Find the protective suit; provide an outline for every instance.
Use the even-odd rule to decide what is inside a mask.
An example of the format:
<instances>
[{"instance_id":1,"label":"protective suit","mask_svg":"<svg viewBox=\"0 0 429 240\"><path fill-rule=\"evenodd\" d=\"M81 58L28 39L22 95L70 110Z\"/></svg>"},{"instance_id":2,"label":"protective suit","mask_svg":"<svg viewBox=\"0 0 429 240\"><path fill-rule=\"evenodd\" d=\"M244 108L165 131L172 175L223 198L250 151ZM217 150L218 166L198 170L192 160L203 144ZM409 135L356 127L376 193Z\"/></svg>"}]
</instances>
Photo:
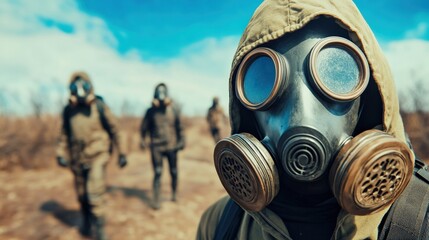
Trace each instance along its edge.
<instances>
[{"instance_id":1,"label":"protective suit","mask_svg":"<svg viewBox=\"0 0 429 240\"><path fill-rule=\"evenodd\" d=\"M226 117L223 109L219 104L219 99L218 97L214 97L212 106L208 110L206 118L209 125L212 136L214 138L215 142L217 142L221 139L220 134L223 125L226 121Z\"/></svg>"},{"instance_id":2,"label":"protective suit","mask_svg":"<svg viewBox=\"0 0 429 240\"><path fill-rule=\"evenodd\" d=\"M184 148L185 141L179 111L172 100L168 95L167 86L162 83L156 86L152 105L146 112L141 124L142 149L146 147L145 139L148 134L150 135L150 145L151 155L154 172L153 190L154 196L153 206L156 210L160 208L161 196L161 179L163 164L163 158L166 157L169 164L171 178L172 200L176 202L178 181L177 158L177 152Z\"/></svg>"},{"instance_id":3,"label":"protective suit","mask_svg":"<svg viewBox=\"0 0 429 240\"><path fill-rule=\"evenodd\" d=\"M244 32L233 60L230 78L230 112L232 136L219 141L214 152L215 167L222 183L229 195L215 203L202 216L197 233L197 239L388 239L412 233L400 239L428 239L427 207L429 199L424 181L429 181L425 167L419 168L420 178L415 177L415 157L406 140L391 71L371 31L352 1L346 0L317 1L313 0L290 1L266 0L257 9ZM424 190L420 200L423 211L413 213L416 217L409 215L407 219L420 219L417 221L402 221L400 229L391 216L406 212L399 202L404 198L411 199L415 189Z\"/></svg>"},{"instance_id":4,"label":"protective suit","mask_svg":"<svg viewBox=\"0 0 429 240\"><path fill-rule=\"evenodd\" d=\"M101 98L95 95L93 86L88 75L83 72L76 72L71 76L70 83L70 96L69 103L64 109L62 117L63 122L60 136L57 148L57 160L59 165L65 167L70 167L74 175L75 181L75 186L83 217L83 223L80 230L83 235L93 235L97 239L107 239L104 233L105 211L105 169L111 154L113 145L119 154L118 163L120 167L124 167L127 163L123 145L121 141L116 118Z\"/></svg>"}]
</instances>

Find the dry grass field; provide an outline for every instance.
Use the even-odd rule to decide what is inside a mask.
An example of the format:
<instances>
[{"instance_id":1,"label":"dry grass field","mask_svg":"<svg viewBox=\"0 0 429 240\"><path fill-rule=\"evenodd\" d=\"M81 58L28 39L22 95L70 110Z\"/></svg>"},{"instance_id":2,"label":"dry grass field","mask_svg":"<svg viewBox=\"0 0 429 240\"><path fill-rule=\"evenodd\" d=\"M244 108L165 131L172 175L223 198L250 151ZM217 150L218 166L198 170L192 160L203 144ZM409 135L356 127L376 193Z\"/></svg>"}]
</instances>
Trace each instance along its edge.
<instances>
[{"instance_id":1,"label":"dry grass field","mask_svg":"<svg viewBox=\"0 0 429 240\"><path fill-rule=\"evenodd\" d=\"M178 202L170 202L170 177L165 163L162 179L163 183L162 191L163 195L162 209L158 210L152 209L152 180L153 174L149 152L140 150L138 129L141 119L129 117L119 119L127 144L129 165L123 169L119 169L116 164L116 158L112 159L107 168L107 203L108 207L106 232L111 239L160 239L194 239L198 221L203 211L217 199L226 194L219 181L212 163L214 143L210 135L204 118L184 118L187 146L179 155L179 189ZM72 182L72 176L69 170L56 166L54 146L60 127L59 118L50 116L43 116L39 118L23 118L0 117L0 189L0 239L82 239L77 230L81 220ZM416 150L421 157L427 159L428 134L423 120L412 114L404 117L408 132ZM224 129L223 136L228 135L229 129Z\"/></svg>"},{"instance_id":2,"label":"dry grass field","mask_svg":"<svg viewBox=\"0 0 429 240\"><path fill-rule=\"evenodd\" d=\"M152 208L152 182L153 174L149 151L140 151L138 129L141 119L133 118L121 118L121 125L128 148L128 166L120 170L116 164L116 158L112 158L107 169L107 203L108 207L106 231L111 239L194 239L199 219L203 211L213 202L226 194L217 177L212 161L214 142L210 135L204 118L184 119L187 147L179 155L179 185L178 202L171 202L170 179L167 164L164 165L162 191L163 197L162 207L159 211ZM52 117L44 117L40 119L1 119L0 148L0 206L0 239L84 239L79 235L78 228L81 221L78 204L74 192L71 171L56 166L54 148L60 125L59 119ZM224 129L224 136L230 130Z\"/></svg>"}]
</instances>

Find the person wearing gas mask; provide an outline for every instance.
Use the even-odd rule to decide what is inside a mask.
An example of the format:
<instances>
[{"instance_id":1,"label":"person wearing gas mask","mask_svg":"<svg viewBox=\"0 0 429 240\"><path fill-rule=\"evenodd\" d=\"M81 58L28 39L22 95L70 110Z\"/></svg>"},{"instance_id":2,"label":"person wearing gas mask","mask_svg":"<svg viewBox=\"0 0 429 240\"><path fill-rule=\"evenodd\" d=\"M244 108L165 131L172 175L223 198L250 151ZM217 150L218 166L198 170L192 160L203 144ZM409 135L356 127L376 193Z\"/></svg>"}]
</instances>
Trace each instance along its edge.
<instances>
[{"instance_id":1,"label":"person wearing gas mask","mask_svg":"<svg viewBox=\"0 0 429 240\"><path fill-rule=\"evenodd\" d=\"M219 104L219 98L214 96L212 105L208 110L206 118L209 125L211 134L216 144L221 138L220 136L223 123L226 122L227 117L226 117L223 109Z\"/></svg>"},{"instance_id":2,"label":"person wearing gas mask","mask_svg":"<svg viewBox=\"0 0 429 240\"><path fill-rule=\"evenodd\" d=\"M244 32L233 60L230 78L230 116L233 135L220 141L216 146L214 152L215 167L222 183L229 195L208 208L201 218L197 233L197 239L290 239L298 240L319 239L429 239L428 211L429 197L429 174L423 165L415 156L406 140L392 75L388 65L374 36L359 11L351 0L338 0L324 1L308 0L294 1L266 0L257 9Z\"/></svg>"},{"instance_id":3,"label":"person wearing gas mask","mask_svg":"<svg viewBox=\"0 0 429 240\"><path fill-rule=\"evenodd\" d=\"M152 162L154 171L153 190L153 209L159 209L161 205L161 179L163 164L163 158L166 157L168 161L171 178L172 202L177 200L178 173L177 164L177 152L184 149L185 143L179 110L172 100L168 95L167 87L164 83L160 83L155 88L154 98L152 102L152 106L147 110L141 124L141 148L145 149L147 145L146 142L146 137L148 133L150 136L150 146Z\"/></svg>"},{"instance_id":4,"label":"person wearing gas mask","mask_svg":"<svg viewBox=\"0 0 429 240\"><path fill-rule=\"evenodd\" d=\"M69 103L65 106L62 117L62 124L61 133L57 148L57 161L60 166L65 167L69 167L73 172L78 199L83 217L82 225L80 229L81 234L87 236L92 236L96 239L107 239L104 231L105 219L105 195L106 189L104 180L105 176L105 169L114 145L119 155L118 160L118 164L122 169L127 163L126 156L120 139L117 121L115 117L108 107L103 101L101 97L95 95L93 85L88 75L83 72L76 72L71 77L69 86L70 94Z\"/></svg>"}]
</instances>

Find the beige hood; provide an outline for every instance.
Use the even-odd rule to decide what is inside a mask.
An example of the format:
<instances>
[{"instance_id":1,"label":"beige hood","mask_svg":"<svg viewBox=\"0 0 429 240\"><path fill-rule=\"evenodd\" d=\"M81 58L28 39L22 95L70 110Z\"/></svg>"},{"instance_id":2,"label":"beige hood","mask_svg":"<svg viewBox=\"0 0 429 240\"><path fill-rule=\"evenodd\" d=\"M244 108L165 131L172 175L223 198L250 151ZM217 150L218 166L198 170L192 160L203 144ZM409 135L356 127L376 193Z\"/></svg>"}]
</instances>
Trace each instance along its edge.
<instances>
[{"instance_id":1,"label":"beige hood","mask_svg":"<svg viewBox=\"0 0 429 240\"><path fill-rule=\"evenodd\" d=\"M80 78L88 82L92 85L92 84L91 80L89 76L86 72L80 71L76 71L78 72L74 72L71 76L69 80L69 84L70 84L76 80L76 79Z\"/></svg>"},{"instance_id":2,"label":"beige hood","mask_svg":"<svg viewBox=\"0 0 429 240\"><path fill-rule=\"evenodd\" d=\"M76 79L80 78L87 82L91 84L91 89L86 99L87 103L89 104L93 102L96 98L94 92L94 87L89 76L86 72L81 71L77 71L72 74L69 80L69 84L70 84L77 80ZM75 105L77 104L77 100L76 96L71 95L69 99L70 104Z\"/></svg>"},{"instance_id":3,"label":"beige hood","mask_svg":"<svg viewBox=\"0 0 429 240\"><path fill-rule=\"evenodd\" d=\"M261 45L268 42L279 38L286 34L293 32L301 28L311 21L320 17L327 17L335 19L338 24L349 32L350 39L363 50L369 62L371 73L371 79L373 91L375 96L381 104L380 110L372 109L371 103L366 105L360 119L370 118L374 119L374 115L379 115L376 122L383 125L383 130L405 142L405 137L403 125L400 115L397 95L391 71L372 32L354 3L350 0L266 0L258 7L243 34L233 60L230 78L230 110L232 133L247 132L252 133L252 126L247 126L253 116L241 105L234 92L235 76L238 65L246 54ZM387 210L368 216L354 216L341 211L339 215L336 232L334 239L377 239L377 227ZM372 125L368 124L362 126L375 126L372 119Z\"/></svg>"}]
</instances>

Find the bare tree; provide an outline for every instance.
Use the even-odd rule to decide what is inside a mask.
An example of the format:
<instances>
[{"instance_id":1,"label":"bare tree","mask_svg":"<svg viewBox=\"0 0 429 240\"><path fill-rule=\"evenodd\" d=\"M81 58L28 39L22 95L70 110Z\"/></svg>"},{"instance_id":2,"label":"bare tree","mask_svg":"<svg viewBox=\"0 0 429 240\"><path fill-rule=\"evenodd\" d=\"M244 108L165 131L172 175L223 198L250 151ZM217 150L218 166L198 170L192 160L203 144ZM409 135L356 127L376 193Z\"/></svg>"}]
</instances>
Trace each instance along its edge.
<instances>
[{"instance_id":1,"label":"bare tree","mask_svg":"<svg viewBox=\"0 0 429 240\"><path fill-rule=\"evenodd\" d=\"M410 124L415 126L407 126L410 127L414 127L416 130L410 137L414 147L416 154L422 158L429 158L429 129L427 129L429 122L429 103L428 98L429 90L424 83L423 79L418 79L415 83L410 89L408 96L410 102L414 111L415 119L417 120Z\"/></svg>"},{"instance_id":2,"label":"bare tree","mask_svg":"<svg viewBox=\"0 0 429 240\"><path fill-rule=\"evenodd\" d=\"M34 116L35 116L38 118L40 118L43 112L44 108L44 98L42 94L33 92L30 96L30 102Z\"/></svg>"},{"instance_id":3,"label":"bare tree","mask_svg":"<svg viewBox=\"0 0 429 240\"><path fill-rule=\"evenodd\" d=\"M129 117L135 115L135 104L133 104L129 101L126 98L122 103L120 110L121 114L121 116L125 117Z\"/></svg>"},{"instance_id":4,"label":"bare tree","mask_svg":"<svg viewBox=\"0 0 429 240\"><path fill-rule=\"evenodd\" d=\"M411 98L414 106L414 110L419 114L423 114L428 111L428 108L429 104L427 96L429 92L426 86L423 81L424 80L419 79L411 89Z\"/></svg>"}]
</instances>

